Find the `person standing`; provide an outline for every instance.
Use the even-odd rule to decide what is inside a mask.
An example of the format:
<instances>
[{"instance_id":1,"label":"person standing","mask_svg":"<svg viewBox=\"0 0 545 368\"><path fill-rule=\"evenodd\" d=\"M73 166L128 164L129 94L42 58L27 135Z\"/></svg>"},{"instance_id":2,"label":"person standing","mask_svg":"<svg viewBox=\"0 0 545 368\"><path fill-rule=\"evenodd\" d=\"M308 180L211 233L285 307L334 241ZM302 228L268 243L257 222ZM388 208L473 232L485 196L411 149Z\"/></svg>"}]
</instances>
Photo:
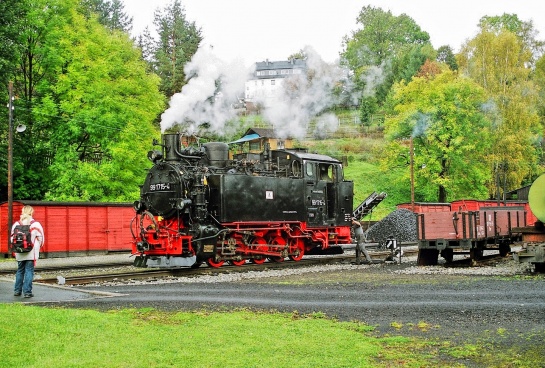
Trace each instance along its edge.
<instances>
[{"instance_id":1,"label":"person standing","mask_svg":"<svg viewBox=\"0 0 545 368\"><path fill-rule=\"evenodd\" d=\"M356 264L360 264L360 253L363 253L366 259L366 263L372 263L372 260L365 246L365 237L363 229L361 223L355 219L352 219L352 223L357 243L356 254Z\"/></svg>"},{"instance_id":2,"label":"person standing","mask_svg":"<svg viewBox=\"0 0 545 368\"><path fill-rule=\"evenodd\" d=\"M42 225L33 219L34 208L28 205L23 207L20 220L14 223L11 230L11 239L13 244L14 233L16 226L23 225L30 225L31 241L34 247L28 252L20 253L16 251L15 256L18 264L15 281L14 290L14 295L17 296L23 295L26 299L34 296L32 292L32 285L34 274L34 269L36 262L39 258L40 249L44 244L45 239Z\"/></svg>"}]
</instances>

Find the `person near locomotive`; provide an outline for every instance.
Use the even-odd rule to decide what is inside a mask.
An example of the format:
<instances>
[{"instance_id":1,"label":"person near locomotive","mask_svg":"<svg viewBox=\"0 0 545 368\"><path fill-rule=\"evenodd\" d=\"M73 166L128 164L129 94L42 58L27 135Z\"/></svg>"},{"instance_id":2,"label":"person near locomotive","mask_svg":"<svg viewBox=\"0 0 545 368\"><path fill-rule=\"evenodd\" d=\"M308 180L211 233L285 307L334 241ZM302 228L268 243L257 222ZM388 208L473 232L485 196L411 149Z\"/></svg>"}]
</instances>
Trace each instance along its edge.
<instances>
[{"instance_id":1,"label":"person near locomotive","mask_svg":"<svg viewBox=\"0 0 545 368\"><path fill-rule=\"evenodd\" d=\"M22 295L26 298L33 297L32 289L32 285L34 274L34 269L36 262L39 258L40 249L44 244L45 239L42 225L33 219L34 210L32 206L27 205L23 207L19 221L15 222L12 227L11 232L13 238L15 227L19 225L30 225L31 240L33 247L31 251L24 253L14 253L18 264L15 280L14 291L14 295L18 296Z\"/></svg>"},{"instance_id":2,"label":"person near locomotive","mask_svg":"<svg viewBox=\"0 0 545 368\"><path fill-rule=\"evenodd\" d=\"M366 259L367 263L372 263L372 260L365 246L365 238L363 229L361 223L355 219L352 219L352 223L357 244L356 253L356 263L360 265L360 254L363 253Z\"/></svg>"}]
</instances>

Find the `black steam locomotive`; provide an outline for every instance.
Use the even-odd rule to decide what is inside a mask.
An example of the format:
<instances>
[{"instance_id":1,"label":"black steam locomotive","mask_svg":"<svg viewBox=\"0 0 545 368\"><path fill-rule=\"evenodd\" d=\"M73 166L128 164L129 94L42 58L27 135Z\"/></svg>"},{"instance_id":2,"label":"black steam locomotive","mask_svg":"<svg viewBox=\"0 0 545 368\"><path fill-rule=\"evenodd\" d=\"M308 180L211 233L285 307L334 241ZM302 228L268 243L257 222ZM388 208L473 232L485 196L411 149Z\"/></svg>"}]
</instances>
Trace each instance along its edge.
<instances>
[{"instance_id":1,"label":"black steam locomotive","mask_svg":"<svg viewBox=\"0 0 545 368\"><path fill-rule=\"evenodd\" d=\"M341 162L328 156L309 153L304 150L271 150L268 146L261 154L249 153L236 154L230 159L227 143L213 142L201 144L181 134L164 134L161 143L153 142L163 149L148 152L148 157L153 163L141 188L140 200L135 202L136 215L131 227L134 238L133 253L137 254L134 265L142 267L198 267L204 262L213 267L220 267L226 262L240 266L249 261L260 265L267 260L278 262L287 258L298 262L305 254L321 254L342 253L342 245L351 243L350 231L353 205L353 182L344 180Z\"/></svg>"}]
</instances>

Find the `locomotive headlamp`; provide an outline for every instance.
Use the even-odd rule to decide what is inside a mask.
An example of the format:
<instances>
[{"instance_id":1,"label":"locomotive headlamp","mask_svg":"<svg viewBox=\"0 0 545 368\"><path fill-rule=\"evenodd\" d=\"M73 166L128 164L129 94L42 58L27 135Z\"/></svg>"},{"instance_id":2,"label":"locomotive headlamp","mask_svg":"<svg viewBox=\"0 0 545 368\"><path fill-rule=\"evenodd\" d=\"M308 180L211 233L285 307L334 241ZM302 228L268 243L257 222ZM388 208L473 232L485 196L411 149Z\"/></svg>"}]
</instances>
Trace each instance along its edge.
<instances>
[{"instance_id":1,"label":"locomotive headlamp","mask_svg":"<svg viewBox=\"0 0 545 368\"><path fill-rule=\"evenodd\" d=\"M153 151L149 151L147 156L149 160L155 164L156 162L157 161L162 159L163 157L162 151L154 150Z\"/></svg>"},{"instance_id":2,"label":"locomotive headlamp","mask_svg":"<svg viewBox=\"0 0 545 368\"><path fill-rule=\"evenodd\" d=\"M133 204L133 206L134 210L138 213L142 211L144 208L144 204L140 201L135 201Z\"/></svg>"}]
</instances>

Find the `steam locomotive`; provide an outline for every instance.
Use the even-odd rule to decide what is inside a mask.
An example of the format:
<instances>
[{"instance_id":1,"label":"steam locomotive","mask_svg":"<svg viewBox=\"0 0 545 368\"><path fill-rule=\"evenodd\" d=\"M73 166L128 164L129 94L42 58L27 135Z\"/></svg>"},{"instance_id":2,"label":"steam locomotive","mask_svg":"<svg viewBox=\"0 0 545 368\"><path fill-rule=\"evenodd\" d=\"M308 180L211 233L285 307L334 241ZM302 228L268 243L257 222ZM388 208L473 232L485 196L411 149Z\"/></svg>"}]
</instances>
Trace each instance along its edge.
<instances>
[{"instance_id":1,"label":"steam locomotive","mask_svg":"<svg viewBox=\"0 0 545 368\"><path fill-rule=\"evenodd\" d=\"M326 155L314 154L301 149L286 149L272 150L269 145L260 153L241 153L229 158L228 144L219 142L200 143L189 137L178 133L162 135L161 143L154 140L153 144L162 148L150 151L147 156L153 163L141 188L140 199L134 203L136 215L131 226L134 238L133 253L137 255L134 264L140 267L198 267L205 262L212 267L220 267L226 262L238 266L250 262L261 264L267 260L279 262L287 258L297 262L306 254L329 254L342 253L342 245L351 243L351 226L353 202L353 182L344 180L341 162Z\"/></svg>"}]
</instances>

